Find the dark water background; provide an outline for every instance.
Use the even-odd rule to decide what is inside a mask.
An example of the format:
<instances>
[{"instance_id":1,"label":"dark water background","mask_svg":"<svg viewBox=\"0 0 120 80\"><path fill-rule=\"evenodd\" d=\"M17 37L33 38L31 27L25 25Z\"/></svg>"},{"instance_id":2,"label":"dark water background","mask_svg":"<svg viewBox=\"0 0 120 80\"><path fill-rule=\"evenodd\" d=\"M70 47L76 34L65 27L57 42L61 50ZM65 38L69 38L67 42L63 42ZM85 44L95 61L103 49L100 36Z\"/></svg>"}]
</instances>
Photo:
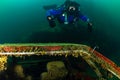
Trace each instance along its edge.
<instances>
[{"instance_id":1,"label":"dark water background","mask_svg":"<svg viewBox=\"0 0 120 80\"><path fill-rule=\"evenodd\" d=\"M55 42L80 43L90 45L93 47L97 45L99 48L97 50L114 61L119 64L120 58L119 56L120 52L119 46L120 44L120 12L120 0L75 0L81 4L81 11L90 18L93 23L94 27L94 29L92 33L88 33L86 29L86 27L84 23L81 24L84 25L76 30L68 31L63 31L59 29L53 29L49 28L48 23L46 19L46 12L43 8L44 5L54 4L58 4L59 5L63 3L64 3L65 0L0 0L0 43L37 43L46 42L44 43L51 42Z\"/></svg>"}]
</instances>

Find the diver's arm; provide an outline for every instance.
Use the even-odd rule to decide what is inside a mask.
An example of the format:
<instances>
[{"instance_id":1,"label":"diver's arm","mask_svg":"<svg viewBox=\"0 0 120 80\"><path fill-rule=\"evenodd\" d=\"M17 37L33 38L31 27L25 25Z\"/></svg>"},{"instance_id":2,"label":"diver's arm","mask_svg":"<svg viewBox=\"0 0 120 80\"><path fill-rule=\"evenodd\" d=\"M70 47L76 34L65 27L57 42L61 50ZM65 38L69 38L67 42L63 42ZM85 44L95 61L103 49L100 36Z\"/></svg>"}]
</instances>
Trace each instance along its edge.
<instances>
[{"instance_id":1,"label":"diver's arm","mask_svg":"<svg viewBox=\"0 0 120 80\"><path fill-rule=\"evenodd\" d=\"M47 19L55 19L58 15L62 14L63 8L61 6L60 8L52 9L48 10L46 14L47 17L52 17Z\"/></svg>"},{"instance_id":2,"label":"diver's arm","mask_svg":"<svg viewBox=\"0 0 120 80\"><path fill-rule=\"evenodd\" d=\"M56 15L55 13L54 15L55 10L54 9L50 9L49 11L48 9L46 16L49 23L49 26L53 28L54 26L55 28L56 24L54 20Z\"/></svg>"},{"instance_id":3,"label":"diver's arm","mask_svg":"<svg viewBox=\"0 0 120 80\"><path fill-rule=\"evenodd\" d=\"M57 15L61 14L61 13L60 9L50 9L49 11L48 9L46 16L49 23L50 27L55 27L56 26L55 19L57 16Z\"/></svg>"},{"instance_id":4,"label":"diver's arm","mask_svg":"<svg viewBox=\"0 0 120 80\"><path fill-rule=\"evenodd\" d=\"M87 16L79 14L81 15L79 17L82 21L87 22L88 26L88 31L91 32L92 32L92 23L91 23L89 18Z\"/></svg>"},{"instance_id":5,"label":"diver's arm","mask_svg":"<svg viewBox=\"0 0 120 80\"><path fill-rule=\"evenodd\" d=\"M80 13L79 14L79 18L83 21L89 23L90 21L90 20L87 16L83 15Z\"/></svg>"}]
</instances>

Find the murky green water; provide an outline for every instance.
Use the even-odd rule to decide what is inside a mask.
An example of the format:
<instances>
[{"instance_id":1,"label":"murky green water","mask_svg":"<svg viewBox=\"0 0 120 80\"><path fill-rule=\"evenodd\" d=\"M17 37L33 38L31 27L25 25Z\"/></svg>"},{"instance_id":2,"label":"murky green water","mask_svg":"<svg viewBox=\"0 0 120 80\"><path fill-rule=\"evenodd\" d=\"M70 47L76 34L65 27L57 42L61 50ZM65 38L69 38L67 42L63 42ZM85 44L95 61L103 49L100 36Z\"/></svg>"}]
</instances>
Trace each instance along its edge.
<instances>
[{"instance_id":1,"label":"murky green water","mask_svg":"<svg viewBox=\"0 0 120 80\"><path fill-rule=\"evenodd\" d=\"M66 26L57 24L56 28L52 29L50 28L46 19L46 10L43 9L43 6L46 5L55 4L60 5L64 3L64 0L46 0L48 1L42 0L0 0L0 43L45 43L53 43L57 42L64 43L79 43L88 45L92 47L99 46L99 48L97 50L112 60L120 66L120 62L119 64L120 59L119 55L120 51L119 47L120 43L120 35L119 37L120 31L120 5L120 0L73 0L81 4L81 12L88 16L93 24L93 31L92 33L88 33L86 29L87 27L85 23L80 21L78 26L80 27L76 28L75 29L72 25L73 28L61 29L61 27L65 27Z\"/></svg>"}]
</instances>

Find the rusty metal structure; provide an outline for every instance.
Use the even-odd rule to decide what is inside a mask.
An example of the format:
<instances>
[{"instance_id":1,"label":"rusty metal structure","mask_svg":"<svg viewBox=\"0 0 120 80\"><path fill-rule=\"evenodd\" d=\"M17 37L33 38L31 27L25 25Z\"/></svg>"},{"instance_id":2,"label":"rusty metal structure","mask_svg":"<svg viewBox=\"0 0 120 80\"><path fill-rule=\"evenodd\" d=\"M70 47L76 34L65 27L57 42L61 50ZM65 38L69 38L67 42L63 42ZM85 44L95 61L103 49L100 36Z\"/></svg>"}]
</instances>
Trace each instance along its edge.
<instances>
[{"instance_id":1,"label":"rusty metal structure","mask_svg":"<svg viewBox=\"0 0 120 80\"><path fill-rule=\"evenodd\" d=\"M104 76L102 71L100 70L103 69L105 73L106 72L108 73L107 75L107 77L111 77L108 74L112 74L113 75L117 77L119 80L120 78L120 67L118 66L112 61L95 50L95 48L93 49L90 47L86 45L78 44L68 44L54 43L50 43L44 44L46 43L29 44L25 43L27 44L1 44L0 47L0 71L6 70L8 68L4 65L8 62L7 61L8 56L19 56L17 57L28 55L28 56L33 55L43 55L62 56L64 55L66 57L70 55L75 56L73 57L77 57L81 56L92 68L95 72L98 77L99 80L105 80L107 79L102 76Z\"/></svg>"}]
</instances>

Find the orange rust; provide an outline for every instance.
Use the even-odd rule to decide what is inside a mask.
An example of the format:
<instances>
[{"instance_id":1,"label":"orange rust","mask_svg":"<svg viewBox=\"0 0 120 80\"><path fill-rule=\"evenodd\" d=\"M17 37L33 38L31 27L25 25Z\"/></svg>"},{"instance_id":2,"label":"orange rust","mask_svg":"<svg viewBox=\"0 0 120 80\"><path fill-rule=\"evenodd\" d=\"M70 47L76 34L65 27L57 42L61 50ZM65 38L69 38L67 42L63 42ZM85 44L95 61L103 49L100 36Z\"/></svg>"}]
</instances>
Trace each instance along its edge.
<instances>
[{"instance_id":1,"label":"orange rust","mask_svg":"<svg viewBox=\"0 0 120 80\"><path fill-rule=\"evenodd\" d=\"M99 51L94 50L93 52L93 53L104 61L111 65L120 75L120 67L117 67L116 64L109 59L98 52ZM92 48L89 50L93 50Z\"/></svg>"},{"instance_id":2,"label":"orange rust","mask_svg":"<svg viewBox=\"0 0 120 80\"><path fill-rule=\"evenodd\" d=\"M120 67L117 67L118 72L120 73Z\"/></svg>"},{"instance_id":3,"label":"orange rust","mask_svg":"<svg viewBox=\"0 0 120 80\"><path fill-rule=\"evenodd\" d=\"M13 52L15 49L10 46L6 46L2 48L4 49L3 50L7 52Z\"/></svg>"},{"instance_id":4,"label":"orange rust","mask_svg":"<svg viewBox=\"0 0 120 80\"><path fill-rule=\"evenodd\" d=\"M15 47L16 51L19 52L30 50L31 47L27 46L18 46L20 47ZM13 45L13 47L14 47L14 46Z\"/></svg>"},{"instance_id":5,"label":"orange rust","mask_svg":"<svg viewBox=\"0 0 120 80\"><path fill-rule=\"evenodd\" d=\"M107 63L114 69L115 69L115 70L120 76L120 67L119 67L112 61L106 57L102 55L102 54L95 50L93 52L95 55L96 56L98 57ZM89 51L92 51L94 49L90 48L89 47ZM101 66L104 67L105 67L103 63Z\"/></svg>"},{"instance_id":6,"label":"orange rust","mask_svg":"<svg viewBox=\"0 0 120 80\"><path fill-rule=\"evenodd\" d=\"M63 47L61 46L44 46L44 48L51 51L59 50Z\"/></svg>"},{"instance_id":7,"label":"orange rust","mask_svg":"<svg viewBox=\"0 0 120 80\"><path fill-rule=\"evenodd\" d=\"M95 50L93 53L100 58L108 63L113 66L114 65L116 64L109 59L101 54Z\"/></svg>"},{"instance_id":8,"label":"orange rust","mask_svg":"<svg viewBox=\"0 0 120 80\"><path fill-rule=\"evenodd\" d=\"M115 63L111 61L111 60L104 56L100 53L98 51L94 50L93 52L95 55L108 63L113 66L115 65ZM88 50L92 51L94 49L91 48Z\"/></svg>"}]
</instances>

